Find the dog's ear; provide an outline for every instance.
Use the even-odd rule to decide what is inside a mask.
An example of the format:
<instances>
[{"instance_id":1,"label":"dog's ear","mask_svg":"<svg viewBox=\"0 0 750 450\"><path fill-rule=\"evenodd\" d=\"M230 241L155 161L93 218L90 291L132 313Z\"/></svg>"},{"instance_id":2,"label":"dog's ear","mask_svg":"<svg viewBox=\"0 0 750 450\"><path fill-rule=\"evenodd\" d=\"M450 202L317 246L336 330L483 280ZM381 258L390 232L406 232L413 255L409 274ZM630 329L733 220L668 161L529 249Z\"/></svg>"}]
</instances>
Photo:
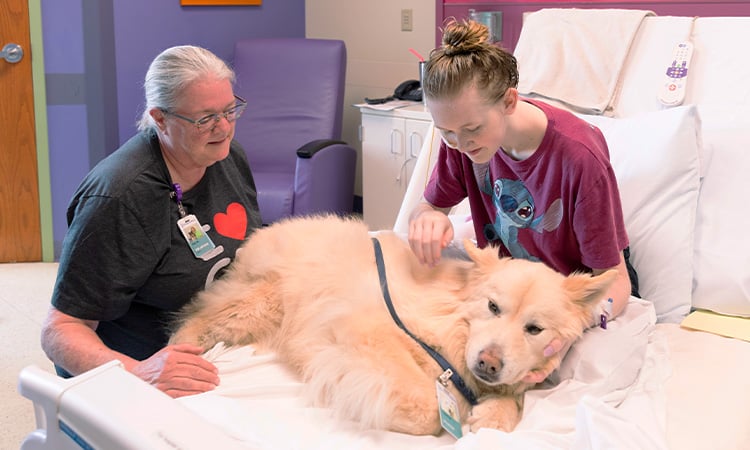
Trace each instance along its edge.
<instances>
[{"instance_id":1,"label":"dog's ear","mask_svg":"<svg viewBox=\"0 0 750 450\"><path fill-rule=\"evenodd\" d=\"M569 275L564 282L564 286L574 300L586 309L589 309L601 301L610 287L614 282L618 275L616 270L612 269L594 277L589 274L577 273Z\"/></svg>"},{"instance_id":2,"label":"dog's ear","mask_svg":"<svg viewBox=\"0 0 750 450\"><path fill-rule=\"evenodd\" d=\"M485 266L495 262L499 259L497 249L488 246L481 250L470 238L463 239L463 244L467 254L472 261L481 266Z\"/></svg>"}]
</instances>

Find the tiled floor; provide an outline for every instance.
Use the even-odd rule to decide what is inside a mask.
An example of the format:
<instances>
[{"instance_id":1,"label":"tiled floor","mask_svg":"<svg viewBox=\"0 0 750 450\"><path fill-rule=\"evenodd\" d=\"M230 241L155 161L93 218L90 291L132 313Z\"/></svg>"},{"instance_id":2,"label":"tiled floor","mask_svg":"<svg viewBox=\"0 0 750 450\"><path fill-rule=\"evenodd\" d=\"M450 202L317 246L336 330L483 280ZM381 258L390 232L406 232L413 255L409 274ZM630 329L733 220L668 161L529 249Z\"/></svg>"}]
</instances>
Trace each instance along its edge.
<instances>
[{"instance_id":1,"label":"tiled floor","mask_svg":"<svg viewBox=\"0 0 750 450\"><path fill-rule=\"evenodd\" d=\"M35 428L35 423L32 403L17 392L18 375L22 368L32 364L53 372L52 366L40 348L39 340L41 325L47 310L58 265L54 263L27 263L25 264L0 264L0 363L0 430L0 450L17 450L25 436Z\"/></svg>"}]
</instances>

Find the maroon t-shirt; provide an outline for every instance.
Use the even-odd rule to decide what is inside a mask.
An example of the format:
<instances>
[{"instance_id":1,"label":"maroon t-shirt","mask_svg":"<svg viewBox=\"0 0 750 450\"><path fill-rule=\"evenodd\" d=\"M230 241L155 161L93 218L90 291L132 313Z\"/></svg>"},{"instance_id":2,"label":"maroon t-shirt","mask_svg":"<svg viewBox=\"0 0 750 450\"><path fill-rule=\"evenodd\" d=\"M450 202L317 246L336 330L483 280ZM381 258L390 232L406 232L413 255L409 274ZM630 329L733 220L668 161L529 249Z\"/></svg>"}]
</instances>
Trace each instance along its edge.
<instances>
[{"instance_id":1,"label":"maroon t-shirt","mask_svg":"<svg viewBox=\"0 0 750 450\"><path fill-rule=\"evenodd\" d=\"M542 261L564 274L613 267L619 263L621 253L628 245L619 193L614 172L610 164L608 147L600 130L571 113L538 101L522 99L541 109L547 116L548 126L539 148L527 159L518 162L499 149L488 164L475 164L466 156L442 143L435 167L424 193L425 199L436 207L446 208L454 206L468 196L475 230L480 248L490 244L499 247L499 255Z\"/></svg>"}]
</instances>

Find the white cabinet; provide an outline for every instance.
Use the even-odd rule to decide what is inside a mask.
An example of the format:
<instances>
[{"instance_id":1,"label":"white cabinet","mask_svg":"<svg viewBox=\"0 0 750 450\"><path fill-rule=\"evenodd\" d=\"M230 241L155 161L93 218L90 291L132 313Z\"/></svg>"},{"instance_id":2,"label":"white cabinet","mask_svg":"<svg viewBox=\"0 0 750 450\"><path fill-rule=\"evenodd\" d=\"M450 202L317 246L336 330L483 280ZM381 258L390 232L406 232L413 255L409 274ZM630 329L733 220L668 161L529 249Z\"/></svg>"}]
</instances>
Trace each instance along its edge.
<instances>
[{"instance_id":1,"label":"white cabinet","mask_svg":"<svg viewBox=\"0 0 750 450\"><path fill-rule=\"evenodd\" d=\"M363 215L365 221L371 230L392 229L395 222L418 156L426 137L432 118L422 105L419 104L389 111L383 111L364 107L360 108L362 117L360 131L362 146Z\"/></svg>"}]
</instances>

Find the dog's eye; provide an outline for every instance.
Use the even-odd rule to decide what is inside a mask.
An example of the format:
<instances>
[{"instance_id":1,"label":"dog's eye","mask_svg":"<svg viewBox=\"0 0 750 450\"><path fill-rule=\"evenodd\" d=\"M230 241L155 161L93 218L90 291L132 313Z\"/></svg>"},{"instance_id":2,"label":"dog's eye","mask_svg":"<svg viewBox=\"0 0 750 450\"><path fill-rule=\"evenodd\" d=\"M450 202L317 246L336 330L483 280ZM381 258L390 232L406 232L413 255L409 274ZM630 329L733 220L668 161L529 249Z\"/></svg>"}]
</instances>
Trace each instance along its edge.
<instances>
[{"instance_id":1,"label":"dog's eye","mask_svg":"<svg viewBox=\"0 0 750 450\"><path fill-rule=\"evenodd\" d=\"M532 335L536 335L540 334L543 330L544 329L540 327L535 324L530 324L526 326L526 332Z\"/></svg>"},{"instance_id":2,"label":"dog's eye","mask_svg":"<svg viewBox=\"0 0 750 450\"><path fill-rule=\"evenodd\" d=\"M496 303L494 301L490 300L488 303L488 308L493 314L498 315L500 314L500 309Z\"/></svg>"}]
</instances>

